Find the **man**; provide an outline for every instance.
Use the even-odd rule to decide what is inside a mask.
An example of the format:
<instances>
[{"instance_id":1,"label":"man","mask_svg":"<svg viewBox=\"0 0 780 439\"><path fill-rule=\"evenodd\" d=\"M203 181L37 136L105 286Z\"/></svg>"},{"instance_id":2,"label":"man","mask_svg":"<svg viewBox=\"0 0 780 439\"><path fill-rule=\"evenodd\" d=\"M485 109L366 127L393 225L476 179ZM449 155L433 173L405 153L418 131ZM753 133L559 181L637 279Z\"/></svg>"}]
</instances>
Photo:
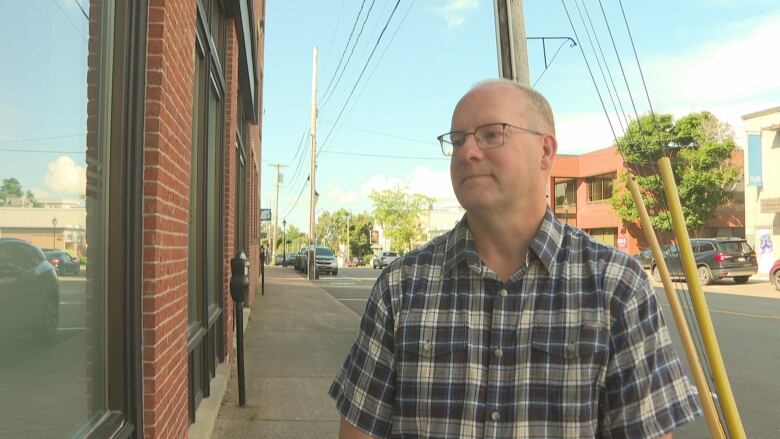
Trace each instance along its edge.
<instances>
[{"instance_id":1,"label":"man","mask_svg":"<svg viewBox=\"0 0 780 439\"><path fill-rule=\"evenodd\" d=\"M377 280L365 310L356 341L329 392L342 416L341 438L389 437L462 438L667 438L672 429L693 419L700 411L695 391L685 376L674 351L653 290L643 270L631 257L598 243L584 233L558 221L546 204L546 192L557 147L552 112L546 100L536 92L508 81L494 80L475 85L456 105L450 132L439 137L444 153L451 156L451 181L457 198L467 213L453 230L392 263Z\"/></svg>"}]
</instances>

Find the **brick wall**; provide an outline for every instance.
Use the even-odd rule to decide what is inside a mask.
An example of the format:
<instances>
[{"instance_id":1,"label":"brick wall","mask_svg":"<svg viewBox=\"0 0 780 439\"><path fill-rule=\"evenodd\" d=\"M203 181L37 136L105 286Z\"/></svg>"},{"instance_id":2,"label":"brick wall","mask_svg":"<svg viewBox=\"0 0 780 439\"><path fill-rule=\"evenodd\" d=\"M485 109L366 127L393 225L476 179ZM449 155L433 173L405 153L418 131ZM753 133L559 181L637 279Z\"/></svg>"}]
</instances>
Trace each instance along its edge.
<instances>
[{"instance_id":1,"label":"brick wall","mask_svg":"<svg viewBox=\"0 0 780 439\"><path fill-rule=\"evenodd\" d=\"M192 92L194 61L194 41L196 18L196 3L191 0L149 0L145 113L143 213L143 249L142 334L144 436L148 438L186 438L188 428L187 377L188 364L187 343L188 277L187 273L189 188L191 154Z\"/></svg>"}]
</instances>

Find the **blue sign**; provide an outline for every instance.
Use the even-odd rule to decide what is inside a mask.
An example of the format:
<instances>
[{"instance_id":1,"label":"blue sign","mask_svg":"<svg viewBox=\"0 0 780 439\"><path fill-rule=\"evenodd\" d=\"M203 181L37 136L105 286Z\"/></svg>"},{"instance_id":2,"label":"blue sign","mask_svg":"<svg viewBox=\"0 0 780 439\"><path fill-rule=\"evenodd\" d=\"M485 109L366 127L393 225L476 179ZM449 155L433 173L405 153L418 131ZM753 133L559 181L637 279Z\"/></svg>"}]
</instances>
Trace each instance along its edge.
<instances>
[{"instance_id":1,"label":"blue sign","mask_svg":"<svg viewBox=\"0 0 780 439\"><path fill-rule=\"evenodd\" d=\"M747 185L750 186L763 187L762 176L762 162L761 139L761 134L748 134L748 176Z\"/></svg>"},{"instance_id":2,"label":"blue sign","mask_svg":"<svg viewBox=\"0 0 780 439\"><path fill-rule=\"evenodd\" d=\"M260 221L271 221L271 217L272 217L271 213L271 209L261 209L260 217Z\"/></svg>"}]
</instances>

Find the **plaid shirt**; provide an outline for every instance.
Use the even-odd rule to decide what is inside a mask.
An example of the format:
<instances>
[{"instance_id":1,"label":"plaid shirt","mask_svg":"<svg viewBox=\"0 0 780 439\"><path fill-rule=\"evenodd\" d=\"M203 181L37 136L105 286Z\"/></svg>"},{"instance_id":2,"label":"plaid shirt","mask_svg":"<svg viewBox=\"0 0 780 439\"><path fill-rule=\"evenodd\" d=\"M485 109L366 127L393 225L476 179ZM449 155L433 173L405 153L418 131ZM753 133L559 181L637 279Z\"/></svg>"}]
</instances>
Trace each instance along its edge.
<instances>
[{"instance_id":1,"label":"plaid shirt","mask_svg":"<svg viewBox=\"0 0 780 439\"><path fill-rule=\"evenodd\" d=\"M373 288L354 344L329 392L342 416L362 430L379 437L472 438L656 438L700 414L696 392L684 374L672 344L654 292L643 269L631 257L599 243L581 231L559 222L549 209L530 247L526 263L505 283L480 260L465 218L451 231L392 263L381 275Z\"/></svg>"}]
</instances>

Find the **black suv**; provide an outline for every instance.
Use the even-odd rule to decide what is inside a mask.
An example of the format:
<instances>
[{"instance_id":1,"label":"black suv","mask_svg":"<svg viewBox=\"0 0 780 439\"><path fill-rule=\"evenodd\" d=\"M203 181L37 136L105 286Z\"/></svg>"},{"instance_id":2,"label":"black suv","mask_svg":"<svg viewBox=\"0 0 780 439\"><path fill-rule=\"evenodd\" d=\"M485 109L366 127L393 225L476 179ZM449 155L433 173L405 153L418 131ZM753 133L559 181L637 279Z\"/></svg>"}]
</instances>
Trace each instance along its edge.
<instances>
[{"instance_id":1,"label":"black suv","mask_svg":"<svg viewBox=\"0 0 780 439\"><path fill-rule=\"evenodd\" d=\"M697 267L699 279L703 285L710 285L712 281L727 278L733 278L735 283L742 284L747 282L749 278L757 273L757 259L755 253L746 240L739 238L707 238L705 239L691 239L691 244ZM684 277L682 266L677 245L671 245L664 252L664 258L672 277ZM650 268L655 279L660 281L660 276L654 262Z\"/></svg>"}]
</instances>

